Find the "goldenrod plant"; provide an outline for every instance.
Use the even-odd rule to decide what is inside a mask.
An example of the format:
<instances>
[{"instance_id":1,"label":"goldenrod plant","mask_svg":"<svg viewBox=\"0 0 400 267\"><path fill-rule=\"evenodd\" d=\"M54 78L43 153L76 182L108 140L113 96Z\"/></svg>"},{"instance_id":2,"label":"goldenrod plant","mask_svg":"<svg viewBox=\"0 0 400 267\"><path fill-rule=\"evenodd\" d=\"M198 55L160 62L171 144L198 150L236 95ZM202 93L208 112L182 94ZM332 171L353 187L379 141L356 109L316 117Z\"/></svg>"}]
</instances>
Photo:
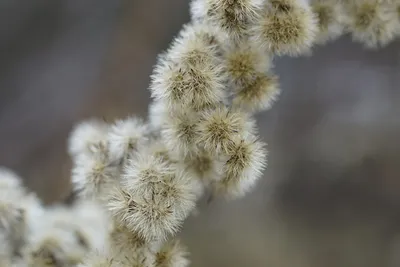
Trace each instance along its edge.
<instances>
[{"instance_id":1,"label":"goldenrod plant","mask_svg":"<svg viewBox=\"0 0 400 267\"><path fill-rule=\"evenodd\" d=\"M79 266L86 267L132 266L139 267L184 267L189 265L188 252L176 236L186 218L195 212L196 204L204 195L213 200L220 198L230 199L239 198L250 192L262 175L267 163L266 145L259 137L254 114L269 110L280 94L279 78L273 70L273 57L282 55L297 56L310 54L313 45L325 43L347 33L369 48L383 47L400 34L400 0L210 0L192 0L190 7L192 20L184 26L167 50L160 54L152 75L149 88L152 98L147 119L130 116L111 123L95 118L79 123L72 131L68 141L68 150L73 162L71 179L77 199L71 206L56 205L44 207L34 193L28 191L14 173L4 168L0 170L0 266L59 267Z\"/></svg>"}]
</instances>

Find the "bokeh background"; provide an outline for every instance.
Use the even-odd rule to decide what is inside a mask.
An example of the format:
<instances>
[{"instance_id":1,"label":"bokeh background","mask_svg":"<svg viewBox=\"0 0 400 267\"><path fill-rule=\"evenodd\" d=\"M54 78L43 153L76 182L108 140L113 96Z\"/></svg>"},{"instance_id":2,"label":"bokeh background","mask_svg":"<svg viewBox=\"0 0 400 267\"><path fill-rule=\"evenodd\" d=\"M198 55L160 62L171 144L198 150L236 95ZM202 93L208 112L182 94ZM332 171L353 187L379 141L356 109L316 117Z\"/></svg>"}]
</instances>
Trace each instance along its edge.
<instances>
[{"instance_id":1,"label":"bokeh background","mask_svg":"<svg viewBox=\"0 0 400 267\"><path fill-rule=\"evenodd\" d=\"M280 76L283 93L273 109L257 117L262 137L269 145L269 167L264 177L252 194L239 201L202 203L198 215L189 218L181 234L191 253L192 266L313 267L400 267L400 41L394 42L385 48L377 51L368 51L345 37L323 47L317 47L311 57L297 58L280 58L276 60L276 71ZM66 152L66 138L73 125L80 120L94 116L111 119L133 114L146 117L149 94L147 89L150 74L158 53L165 49L182 24L189 20L187 0L67 0L0 0L0 164L11 168L24 178L27 185L41 196L46 203L65 200L70 191L70 162Z\"/></svg>"}]
</instances>

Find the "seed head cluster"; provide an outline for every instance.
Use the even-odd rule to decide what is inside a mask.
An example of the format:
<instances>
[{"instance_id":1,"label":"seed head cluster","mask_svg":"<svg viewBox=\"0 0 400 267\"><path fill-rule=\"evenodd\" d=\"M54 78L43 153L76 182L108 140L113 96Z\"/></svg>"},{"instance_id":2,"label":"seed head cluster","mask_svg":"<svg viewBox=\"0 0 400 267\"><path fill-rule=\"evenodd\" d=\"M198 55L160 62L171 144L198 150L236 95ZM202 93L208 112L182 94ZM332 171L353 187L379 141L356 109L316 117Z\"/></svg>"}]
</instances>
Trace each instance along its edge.
<instances>
[{"instance_id":1,"label":"seed head cluster","mask_svg":"<svg viewBox=\"0 0 400 267\"><path fill-rule=\"evenodd\" d=\"M98 205L91 201L80 199L70 206L61 205L44 206L34 193L26 189L21 180L16 174L5 168L0 168L0 267L16 266L74 266L80 263L89 252L103 248L107 242L107 238L110 225L110 221L105 211ZM86 154L87 151L80 151Z\"/></svg>"},{"instance_id":2,"label":"seed head cluster","mask_svg":"<svg viewBox=\"0 0 400 267\"><path fill-rule=\"evenodd\" d=\"M44 206L35 194L26 189L17 175L5 168L0 168L0 267L126 267L185 267L189 265L187 250L176 236L186 218L195 212L198 201L207 194L209 199L223 198L230 199L242 197L251 190L262 176L267 160L266 145L259 136L254 115L271 107L280 94L279 78L274 71L274 56L297 56L309 54L314 44L323 44L348 32L357 41L370 48L384 46L400 34L400 0L193 0L190 5L191 21L184 25L169 47L159 56L151 77L149 88L152 98L147 119L130 116L111 122L92 118L77 124L72 130L68 140L68 151L73 163L71 179L75 200L69 205Z\"/></svg>"},{"instance_id":3,"label":"seed head cluster","mask_svg":"<svg viewBox=\"0 0 400 267\"><path fill-rule=\"evenodd\" d=\"M349 1L339 0L311 0L312 11L316 14L318 29L316 43L324 43L330 40L333 40L342 35L347 33L351 35L353 40L362 44L367 48L377 48L385 46L400 35L400 15L399 11L400 5L400 0L353 0Z\"/></svg>"}]
</instances>

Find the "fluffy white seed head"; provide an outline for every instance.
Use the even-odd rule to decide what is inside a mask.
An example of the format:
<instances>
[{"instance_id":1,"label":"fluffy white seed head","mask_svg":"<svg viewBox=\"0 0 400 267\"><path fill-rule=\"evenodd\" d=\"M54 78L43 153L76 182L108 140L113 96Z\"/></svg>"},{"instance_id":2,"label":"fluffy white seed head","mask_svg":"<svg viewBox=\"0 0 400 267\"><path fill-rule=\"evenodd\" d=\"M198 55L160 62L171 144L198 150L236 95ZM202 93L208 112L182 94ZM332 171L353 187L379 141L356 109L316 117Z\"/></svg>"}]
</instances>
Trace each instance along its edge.
<instances>
[{"instance_id":1,"label":"fluffy white seed head","mask_svg":"<svg viewBox=\"0 0 400 267\"><path fill-rule=\"evenodd\" d=\"M6 267L11 266L11 264L13 256L13 250L9 243L8 237L7 236L4 232L0 231L0 267Z\"/></svg>"},{"instance_id":2,"label":"fluffy white seed head","mask_svg":"<svg viewBox=\"0 0 400 267\"><path fill-rule=\"evenodd\" d=\"M162 130L161 131L161 136L167 148L172 152L176 154L184 157L190 154L196 153L197 140L198 132L196 127L198 122L198 119L195 113L190 112L178 112L172 113L167 117Z\"/></svg>"},{"instance_id":3,"label":"fluffy white seed head","mask_svg":"<svg viewBox=\"0 0 400 267\"><path fill-rule=\"evenodd\" d=\"M91 251L103 250L108 242L108 237L110 226L109 220L104 210L94 202L88 201L77 201L73 206L69 207L58 205L49 207L34 221L30 222L30 228L27 237L27 241L23 251L23 255L27 260L29 266L74 266L82 261L85 256Z\"/></svg>"},{"instance_id":4,"label":"fluffy white seed head","mask_svg":"<svg viewBox=\"0 0 400 267\"><path fill-rule=\"evenodd\" d=\"M118 257L118 254L127 254L131 252L137 248L147 245L146 241L136 233L127 228L127 227L116 222L110 233L110 242L109 246L110 254L114 256L114 257Z\"/></svg>"},{"instance_id":5,"label":"fluffy white seed head","mask_svg":"<svg viewBox=\"0 0 400 267\"><path fill-rule=\"evenodd\" d=\"M23 186L19 177L9 169L2 167L0 170L0 229L9 244L7 245L13 250L19 246L23 240L27 226L27 212L29 208L39 202L32 202L32 205L29 204L30 196ZM38 201L35 197L32 201Z\"/></svg>"},{"instance_id":6,"label":"fluffy white seed head","mask_svg":"<svg viewBox=\"0 0 400 267\"><path fill-rule=\"evenodd\" d=\"M248 42L242 42L237 45L230 45L226 50L224 54L224 67L228 74L228 78L231 83L231 87L239 87L246 84L250 81L254 79L258 72L266 72L271 66L271 56L258 46L253 43Z\"/></svg>"},{"instance_id":7,"label":"fluffy white seed head","mask_svg":"<svg viewBox=\"0 0 400 267\"><path fill-rule=\"evenodd\" d=\"M277 99L280 93L279 82L277 76L271 73L257 73L252 80L243 85L239 87L234 96L233 101L233 105L249 112L257 112L269 109L272 105Z\"/></svg>"},{"instance_id":8,"label":"fluffy white seed head","mask_svg":"<svg viewBox=\"0 0 400 267\"><path fill-rule=\"evenodd\" d=\"M76 192L80 192L83 197L93 198L97 198L101 199L108 191L119 178L119 165L114 162L110 162L107 157L94 157L90 158L86 157L78 157L75 165L72 171L72 181L73 187Z\"/></svg>"},{"instance_id":9,"label":"fluffy white seed head","mask_svg":"<svg viewBox=\"0 0 400 267\"><path fill-rule=\"evenodd\" d=\"M76 242L81 246L87 250L94 249L104 249L104 242L106 242L108 233L110 226L110 222L105 211L95 202L83 200L85 201L80 200L69 207L58 205L47 208L42 217L47 221L36 226L36 231L40 232L41 231L45 232L46 228L53 229L60 229L69 233L74 237Z\"/></svg>"},{"instance_id":10,"label":"fluffy white seed head","mask_svg":"<svg viewBox=\"0 0 400 267\"><path fill-rule=\"evenodd\" d=\"M1 196L0 203L0 230L5 232L9 238L11 242L16 239L19 239L24 233L26 226L26 220L25 213L26 211L24 207L20 206L17 199L7 199L7 193L3 192Z\"/></svg>"},{"instance_id":11,"label":"fluffy white seed head","mask_svg":"<svg viewBox=\"0 0 400 267\"><path fill-rule=\"evenodd\" d=\"M155 253L156 249L152 244L147 242L137 234L133 232L126 227L117 224L110 234L109 253L115 261L119 262L123 266L137 266L150 267L154 265L155 259Z\"/></svg>"},{"instance_id":12,"label":"fluffy white seed head","mask_svg":"<svg viewBox=\"0 0 400 267\"><path fill-rule=\"evenodd\" d=\"M192 109L197 110L214 105L220 101L222 101L224 97L223 76L219 65L205 62L200 63L195 67L185 66L162 59L155 68L150 89L154 98L158 100L164 101L168 109L175 107L181 107L185 109Z\"/></svg>"},{"instance_id":13,"label":"fluffy white seed head","mask_svg":"<svg viewBox=\"0 0 400 267\"><path fill-rule=\"evenodd\" d=\"M233 140L236 136L245 135L254 131L254 122L246 113L223 106L220 106L213 110L208 110L202 113L200 121L197 125L198 137L198 143L203 146L205 150L214 155L221 154L227 154L229 148L232 144Z\"/></svg>"},{"instance_id":14,"label":"fluffy white seed head","mask_svg":"<svg viewBox=\"0 0 400 267\"><path fill-rule=\"evenodd\" d=\"M262 6L263 2L262 0L239 0L235 1L227 0L205 0L206 19L207 19L209 23L218 27L229 36L232 40L236 41L247 37L249 28L255 19ZM193 4L192 11L193 14L200 15L203 13L203 6Z\"/></svg>"},{"instance_id":15,"label":"fluffy white seed head","mask_svg":"<svg viewBox=\"0 0 400 267\"><path fill-rule=\"evenodd\" d=\"M157 158L168 163L177 163L179 160L179 156L168 148L165 144L165 143L162 139L157 137L158 138L153 138L147 143L139 147L139 151L141 151L141 153L152 155Z\"/></svg>"},{"instance_id":16,"label":"fluffy white seed head","mask_svg":"<svg viewBox=\"0 0 400 267\"><path fill-rule=\"evenodd\" d=\"M22 187L22 182L20 177L12 171L7 168L3 167L0 167L0 191L4 190L8 191L9 190L14 190L20 191L23 186Z\"/></svg>"},{"instance_id":17,"label":"fluffy white seed head","mask_svg":"<svg viewBox=\"0 0 400 267\"><path fill-rule=\"evenodd\" d=\"M244 139L237 138L229 150L229 158L226 162L223 171L224 173L221 180L214 184L214 190L217 195L222 195L229 198L241 197L251 189L252 189L258 179L262 176L262 172L266 166L266 162L267 152L265 148L265 144L254 137L249 137Z\"/></svg>"},{"instance_id":18,"label":"fluffy white seed head","mask_svg":"<svg viewBox=\"0 0 400 267\"><path fill-rule=\"evenodd\" d=\"M203 195L204 191L204 184L208 183L206 180L209 175L216 172L215 167L216 169L217 164L213 161L209 162L208 154L196 150L196 153L193 151L185 156L179 155L176 151L172 151L168 149L162 140L155 139L150 141L147 145L140 148L141 151L152 155L159 160L174 165L174 168L182 169L187 173L192 180L192 185L194 194L196 195L196 199L198 199Z\"/></svg>"},{"instance_id":19,"label":"fluffy white seed head","mask_svg":"<svg viewBox=\"0 0 400 267\"><path fill-rule=\"evenodd\" d=\"M219 102L224 100L225 96L224 83L224 75L220 61L217 56L216 34L205 25L192 25L190 24L185 26L166 53L160 56L153 73L150 88L153 98L163 101L166 106L167 110L173 111L174 109L199 110L212 106Z\"/></svg>"},{"instance_id":20,"label":"fluffy white seed head","mask_svg":"<svg viewBox=\"0 0 400 267\"><path fill-rule=\"evenodd\" d=\"M43 208L38 198L34 193L28 192L21 187L16 190L12 188L0 190L0 231L7 240L8 246L13 252L13 255L19 253L26 240L26 236L31 230L33 225L41 222L43 212Z\"/></svg>"},{"instance_id":21,"label":"fluffy white seed head","mask_svg":"<svg viewBox=\"0 0 400 267\"><path fill-rule=\"evenodd\" d=\"M188 267L187 253L178 240L165 241L179 230L183 222L195 207L195 203L203 193L206 186L212 186L216 193L229 197L241 196L252 188L265 166L266 152L263 143L255 138L255 123L250 113L268 108L279 92L277 78L268 72L271 61L269 51L265 47L278 54L298 54L310 48L313 31L312 18L308 5L291 0L250 0L194 0L191 4L192 22L184 27L170 47L160 58L152 76L150 90L155 101L149 109L149 125L134 117L129 117L109 125L101 120L92 119L78 124L70 134L68 150L73 159L72 181L75 189L85 196L70 207L54 207L44 210L39 201L32 195L28 195L18 179L0 169L0 266L15 247L24 244L22 255L27 261L26 266L43 266L66 267L73 266L112 267L117 266L154 267ZM279 37L267 35L265 29L270 21L275 26L294 28L282 30L290 33L286 43ZM10 247L2 246L6 239ZM101 201L92 201L86 197ZM26 203L36 203L31 206Z\"/></svg>"},{"instance_id":22,"label":"fluffy white seed head","mask_svg":"<svg viewBox=\"0 0 400 267\"><path fill-rule=\"evenodd\" d=\"M349 5L349 18L350 16L349 29L352 34L354 40L364 43L367 48L375 48L380 46L384 46L394 39L400 32L400 27L398 10L395 9L393 5L389 5L383 4L376 0L367 0L363 1L356 1Z\"/></svg>"},{"instance_id":23,"label":"fluffy white seed head","mask_svg":"<svg viewBox=\"0 0 400 267\"><path fill-rule=\"evenodd\" d=\"M77 267L116 267L121 266L119 262L114 259L106 254L105 253L104 251L94 251L92 252L86 256L82 263L78 264Z\"/></svg>"},{"instance_id":24,"label":"fluffy white seed head","mask_svg":"<svg viewBox=\"0 0 400 267\"><path fill-rule=\"evenodd\" d=\"M23 254L27 262L28 266L34 267L37 266L72 266L81 262L88 251L84 245L80 243L80 237L74 233L60 227L54 226L46 222L42 224L42 229L37 229L30 234L27 245L24 249Z\"/></svg>"},{"instance_id":25,"label":"fluffy white seed head","mask_svg":"<svg viewBox=\"0 0 400 267\"><path fill-rule=\"evenodd\" d=\"M203 108L214 104L221 100L223 94L223 90L219 75L219 70L212 66L203 66L206 68L185 69L176 64L166 66L161 63L156 68L157 73L153 76L153 82L151 88L152 92L152 96L159 100L163 100L167 104L167 108L169 109L175 106L184 106L184 108L202 109ZM188 105L193 104L192 107Z\"/></svg>"},{"instance_id":26,"label":"fluffy white seed head","mask_svg":"<svg viewBox=\"0 0 400 267\"><path fill-rule=\"evenodd\" d=\"M148 114L149 127L151 132L159 132L163 126L168 112L165 102L161 100L155 100L150 103L149 107Z\"/></svg>"},{"instance_id":27,"label":"fluffy white seed head","mask_svg":"<svg viewBox=\"0 0 400 267\"><path fill-rule=\"evenodd\" d=\"M68 144L68 149L70 156L75 157L82 155L90 156L94 154L103 153L107 150L107 134L109 127L104 121L96 119L90 119L77 124L74 128L71 133L69 137Z\"/></svg>"},{"instance_id":28,"label":"fluffy white seed head","mask_svg":"<svg viewBox=\"0 0 400 267\"><path fill-rule=\"evenodd\" d=\"M188 82L184 79L184 75L182 70L176 63L166 60L165 57L159 57L159 61L156 66L153 73L152 78L152 82L150 86L151 93L152 97L158 101L162 101L166 104L168 108L175 105L178 105L186 100L185 98L184 91L189 87Z\"/></svg>"},{"instance_id":29,"label":"fluffy white seed head","mask_svg":"<svg viewBox=\"0 0 400 267\"><path fill-rule=\"evenodd\" d=\"M169 241L163 245L161 249L156 255L156 261L155 266L158 267L185 267L189 266L190 263L188 259L187 260L188 253L186 249L178 239L174 239Z\"/></svg>"},{"instance_id":30,"label":"fluffy white seed head","mask_svg":"<svg viewBox=\"0 0 400 267\"><path fill-rule=\"evenodd\" d=\"M314 41L317 30L317 25L315 17L308 3L304 1L288 0L273 0L269 1L252 30L253 36L253 41L258 43L269 51L270 51L279 55L285 55L296 56L302 54L309 53L312 45Z\"/></svg>"},{"instance_id":31,"label":"fluffy white seed head","mask_svg":"<svg viewBox=\"0 0 400 267\"><path fill-rule=\"evenodd\" d=\"M127 118L122 120L117 120L110 128L109 133L108 131L109 152L108 154L111 161L119 162L124 159L128 157L131 152L136 149L140 142L147 142L147 135L149 131L148 127L142 119L135 117L131 116Z\"/></svg>"},{"instance_id":32,"label":"fluffy white seed head","mask_svg":"<svg viewBox=\"0 0 400 267\"><path fill-rule=\"evenodd\" d=\"M200 183L198 189L198 196L199 198L203 195L205 188L209 186L212 183L220 179L221 177L224 164L224 160L204 150L200 150L197 154L185 158L184 163L185 168L189 174L192 178L198 180Z\"/></svg>"},{"instance_id":33,"label":"fluffy white seed head","mask_svg":"<svg viewBox=\"0 0 400 267\"><path fill-rule=\"evenodd\" d=\"M138 153L128 164L125 169L121 186L116 188L111 194L107 206L110 211L120 223L138 234L147 241L164 240L167 236L176 232L180 227L182 222L194 207L196 197L193 186L193 181L181 170L161 159L152 155Z\"/></svg>"},{"instance_id":34,"label":"fluffy white seed head","mask_svg":"<svg viewBox=\"0 0 400 267\"><path fill-rule=\"evenodd\" d=\"M165 56L170 60L176 63L180 63L184 66L193 67L197 67L203 64L210 64L218 61L219 50L224 41L227 41L228 36L224 35L224 33L206 23L188 23L182 27L182 29L172 43Z\"/></svg>"},{"instance_id":35,"label":"fluffy white seed head","mask_svg":"<svg viewBox=\"0 0 400 267\"><path fill-rule=\"evenodd\" d=\"M330 40L334 40L343 34L347 18L345 14L345 10L344 5L340 2L333 0L312 0L312 11L315 13L317 22L318 30L316 36L315 42L319 44L323 44Z\"/></svg>"},{"instance_id":36,"label":"fluffy white seed head","mask_svg":"<svg viewBox=\"0 0 400 267\"><path fill-rule=\"evenodd\" d=\"M96 202L92 201L83 201L81 200L74 204L74 205L69 211L69 219L63 220L70 222L70 228L74 229L76 235L80 238L79 243L85 245L83 246L89 247L91 251L102 251L106 249L109 241L109 232L112 226L112 222L109 217L104 208ZM57 219L60 220L61 216L58 216Z\"/></svg>"},{"instance_id":37,"label":"fluffy white seed head","mask_svg":"<svg viewBox=\"0 0 400 267\"><path fill-rule=\"evenodd\" d=\"M0 232L3 231L7 236L10 246L17 249L23 244L26 232L29 231L31 222L39 219L43 211L41 203L35 194L28 191L21 187L16 190L11 188L7 190L0 190Z\"/></svg>"},{"instance_id":38,"label":"fluffy white seed head","mask_svg":"<svg viewBox=\"0 0 400 267\"><path fill-rule=\"evenodd\" d=\"M203 23L207 15L207 8L206 1L202 0L192 0L190 3L190 13L192 21L196 23Z\"/></svg>"}]
</instances>

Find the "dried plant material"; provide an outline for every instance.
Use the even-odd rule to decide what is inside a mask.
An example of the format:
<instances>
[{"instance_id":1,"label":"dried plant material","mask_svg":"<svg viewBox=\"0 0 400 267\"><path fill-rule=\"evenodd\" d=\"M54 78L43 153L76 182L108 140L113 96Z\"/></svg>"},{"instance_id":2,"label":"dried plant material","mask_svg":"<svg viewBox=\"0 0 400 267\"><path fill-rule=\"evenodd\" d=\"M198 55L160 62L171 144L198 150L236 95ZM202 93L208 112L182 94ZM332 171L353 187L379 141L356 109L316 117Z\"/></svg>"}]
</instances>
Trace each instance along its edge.
<instances>
[{"instance_id":1,"label":"dried plant material","mask_svg":"<svg viewBox=\"0 0 400 267\"><path fill-rule=\"evenodd\" d=\"M205 150L213 154L227 154L233 141L236 136L244 135L249 132L253 132L254 128L254 123L247 115L247 114L240 111L231 109L224 106L220 106L214 110L205 111L202 115L200 121L197 126L199 134L198 143L202 145Z\"/></svg>"},{"instance_id":2,"label":"dried plant material","mask_svg":"<svg viewBox=\"0 0 400 267\"><path fill-rule=\"evenodd\" d=\"M121 266L118 262L112 258L107 256L103 251L96 251L98 252L93 252L84 259L82 263L78 264L77 267L114 267Z\"/></svg>"},{"instance_id":3,"label":"dried plant material","mask_svg":"<svg viewBox=\"0 0 400 267\"><path fill-rule=\"evenodd\" d=\"M261 8L264 1L260 0L238 0L234 1L230 0L205 0L204 4L194 3L192 5L192 14L194 18L201 18L205 8L206 14L206 19L209 23L219 27L221 31L227 33L229 37L235 41L247 36L249 28L257 16L257 15Z\"/></svg>"},{"instance_id":4,"label":"dried plant material","mask_svg":"<svg viewBox=\"0 0 400 267\"><path fill-rule=\"evenodd\" d=\"M73 165L71 178L76 198L68 207L60 205L44 207L33 192L26 189L17 175L5 168L0 168L0 267L179 267L186 267L189 263L187 251L174 236L180 229L185 219L194 213L197 202L206 192L229 199L241 197L250 192L262 175L267 163L266 145L258 136L254 113L269 109L279 96L279 79L273 70L273 55L296 56L309 53L314 42L322 44L350 30L354 39L370 47L384 46L400 34L400 2L396 0L357 0L353 1L329 0L205 0L193 0L190 6L192 21L184 26L166 51L160 55L151 77L150 91L153 101L150 105L147 121L131 116L109 123L103 120L91 119L75 125L68 139L68 149Z\"/></svg>"},{"instance_id":5,"label":"dried plant material","mask_svg":"<svg viewBox=\"0 0 400 267\"><path fill-rule=\"evenodd\" d=\"M256 73L253 79L244 84L239 88L234 96L233 101L233 105L245 110L249 112L257 112L266 110L271 108L272 104L276 101L280 93L278 78L276 75L269 73L265 74L261 73Z\"/></svg>"},{"instance_id":6,"label":"dried plant material","mask_svg":"<svg viewBox=\"0 0 400 267\"><path fill-rule=\"evenodd\" d=\"M153 83L151 87L153 97L159 100L163 100L168 106L173 107L185 106L192 109L199 110L213 105L222 100L223 92L222 79L220 73L220 69L210 64L204 64L200 67L195 69L191 68L187 68L171 62L162 62L155 71Z\"/></svg>"},{"instance_id":7,"label":"dried plant material","mask_svg":"<svg viewBox=\"0 0 400 267\"><path fill-rule=\"evenodd\" d=\"M147 141L147 135L149 130L147 125L142 119L131 116L123 120L118 120L112 125L110 130L108 134L109 152L109 157L111 162L119 162L124 159L126 159L132 150L136 149L139 144Z\"/></svg>"},{"instance_id":8,"label":"dried plant material","mask_svg":"<svg viewBox=\"0 0 400 267\"><path fill-rule=\"evenodd\" d=\"M247 84L251 81L256 77L258 73L262 73L268 71L272 64L270 55L258 46L248 42L245 42L238 45L232 45L225 51L224 56L224 67L228 75L228 79L232 84L231 86L236 88Z\"/></svg>"},{"instance_id":9,"label":"dried plant material","mask_svg":"<svg viewBox=\"0 0 400 267\"><path fill-rule=\"evenodd\" d=\"M178 231L183 221L194 207L196 198L193 180L189 177L181 170L170 164L157 158L152 155L143 155L139 153L135 158L131 160L125 169L121 185L110 194L110 198L107 204L109 210L117 219L119 223L124 225L132 231L137 233L147 241L164 240L170 235Z\"/></svg>"},{"instance_id":10,"label":"dried plant material","mask_svg":"<svg viewBox=\"0 0 400 267\"><path fill-rule=\"evenodd\" d=\"M216 194L221 194L229 198L242 196L250 190L258 179L262 176L262 172L266 166L266 161L267 153L265 148L265 144L259 141L254 137L249 137L245 139L236 139L229 150L229 158L225 163L222 179L214 184L214 187Z\"/></svg>"},{"instance_id":11,"label":"dried plant material","mask_svg":"<svg viewBox=\"0 0 400 267\"><path fill-rule=\"evenodd\" d=\"M312 9L316 16L318 24L318 30L315 42L319 44L323 44L328 41L336 39L344 33L345 29L345 24L347 19L345 13L345 9L343 4L334 0L312 0Z\"/></svg>"},{"instance_id":12,"label":"dried plant material","mask_svg":"<svg viewBox=\"0 0 400 267\"><path fill-rule=\"evenodd\" d=\"M190 3L190 13L192 21L196 23L203 23L206 18L207 14L206 1L202 0L192 0Z\"/></svg>"},{"instance_id":13,"label":"dried plant material","mask_svg":"<svg viewBox=\"0 0 400 267\"><path fill-rule=\"evenodd\" d=\"M153 133L158 133L162 128L166 118L168 115L168 111L166 105L164 101L153 101L149 106L148 116L149 124L150 131Z\"/></svg>"},{"instance_id":14,"label":"dried plant material","mask_svg":"<svg viewBox=\"0 0 400 267\"><path fill-rule=\"evenodd\" d=\"M223 161L218 157L214 156L206 150L202 150L192 156L187 157L184 162L184 167L185 165L187 171L195 178L202 182L207 187L212 181L216 180L221 176L221 172L223 165Z\"/></svg>"},{"instance_id":15,"label":"dried plant material","mask_svg":"<svg viewBox=\"0 0 400 267\"><path fill-rule=\"evenodd\" d=\"M190 112L184 113L177 112L173 114L172 113L166 118L163 129L161 131L161 136L166 146L172 153L176 153L185 157L189 154L196 153L198 131L197 128L198 120L197 116L193 113Z\"/></svg>"},{"instance_id":16,"label":"dried plant material","mask_svg":"<svg viewBox=\"0 0 400 267\"><path fill-rule=\"evenodd\" d=\"M149 267L154 265L155 259L155 252L159 246L147 242L142 238L124 226L117 225L112 231L110 235L109 252L110 257L112 258L114 263L118 263L122 266L138 266Z\"/></svg>"},{"instance_id":17,"label":"dried plant material","mask_svg":"<svg viewBox=\"0 0 400 267\"><path fill-rule=\"evenodd\" d=\"M267 50L279 55L287 55L294 56L309 53L315 39L317 31L317 25L315 16L310 7L306 2L293 0L270 0L266 6L253 29L254 37L254 41L265 47Z\"/></svg>"},{"instance_id":18,"label":"dried plant material","mask_svg":"<svg viewBox=\"0 0 400 267\"><path fill-rule=\"evenodd\" d=\"M182 27L182 29L172 43L164 56L170 60L183 66L195 68L201 67L205 64L216 64L218 54L218 50L217 48L218 44L222 45L222 43L227 36L208 24L202 23L188 23Z\"/></svg>"},{"instance_id":19,"label":"dried plant material","mask_svg":"<svg viewBox=\"0 0 400 267\"><path fill-rule=\"evenodd\" d=\"M6 267L11 266L13 251L8 239L6 233L2 232L0 232L0 267Z\"/></svg>"},{"instance_id":20,"label":"dried plant material","mask_svg":"<svg viewBox=\"0 0 400 267\"><path fill-rule=\"evenodd\" d=\"M400 24L398 20L398 12L393 5L382 3L377 0L365 0L363 1L356 1L349 5L349 18L350 16L349 29L352 34L354 40L364 43L367 48L374 48L387 45L391 41L400 33Z\"/></svg>"},{"instance_id":21,"label":"dried plant material","mask_svg":"<svg viewBox=\"0 0 400 267\"><path fill-rule=\"evenodd\" d=\"M102 198L107 192L118 180L119 170L119 166L115 163L109 161L108 157L95 157L93 158L81 157L76 160L76 164L72 171L71 177L74 190L78 192L82 195L86 197L98 198Z\"/></svg>"},{"instance_id":22,"label":"dried plant material","mask_svg":"<svg viewBox=\"0 0 400 267\"><path fill-rule=\"evenodd\" d=\"M69 153L72 157L76 157L82 155L90 156L93 154L104 154L107 150L107 139L108 125L104 121L97 119L89 119L75 126L70 135L69 140L69 145L68 149Z\"/></svg>"},{"instance_id":23,"label":"dried plant material","mask_svg":"<svg viewBox=\"0 0 400 267\"><path fill-rule=\"evenodd\" d=\"M187 258L188 253L181 243L180 241L175 239L175 240L168 241L167 243L163 245L161 249L156 255L156 262L155 266L158 267L185 267L189 266L189 262Z\"/></svg>"},{"instance_id":24,"label":"dried plant material","mask_svg":"<svg viewBox=\"0 0 400 267\"><path fill-rule=\"evenodd\" d=\"M34 235L30 237L29 244L25 249L24 253L24 257L26 257L28 266L36 267L37 266L72 266L79 263L84 257L86 250L78 244L76 237L67 231L59 228L48 228L36 231Z\"/></svg>"},{"instance_id":25,"label":"dried plant material","mask_svg":"<svg viewBox=\"0 0 400 267\"><path fill-rule=\"evenodd\" d=\"M22 182L20 178L12 171L7 168L3 167L0 167L0 190L6 190L6 191L10 190L15 191L21 191L22 187Z\"/></svg>"}]
</instances>

